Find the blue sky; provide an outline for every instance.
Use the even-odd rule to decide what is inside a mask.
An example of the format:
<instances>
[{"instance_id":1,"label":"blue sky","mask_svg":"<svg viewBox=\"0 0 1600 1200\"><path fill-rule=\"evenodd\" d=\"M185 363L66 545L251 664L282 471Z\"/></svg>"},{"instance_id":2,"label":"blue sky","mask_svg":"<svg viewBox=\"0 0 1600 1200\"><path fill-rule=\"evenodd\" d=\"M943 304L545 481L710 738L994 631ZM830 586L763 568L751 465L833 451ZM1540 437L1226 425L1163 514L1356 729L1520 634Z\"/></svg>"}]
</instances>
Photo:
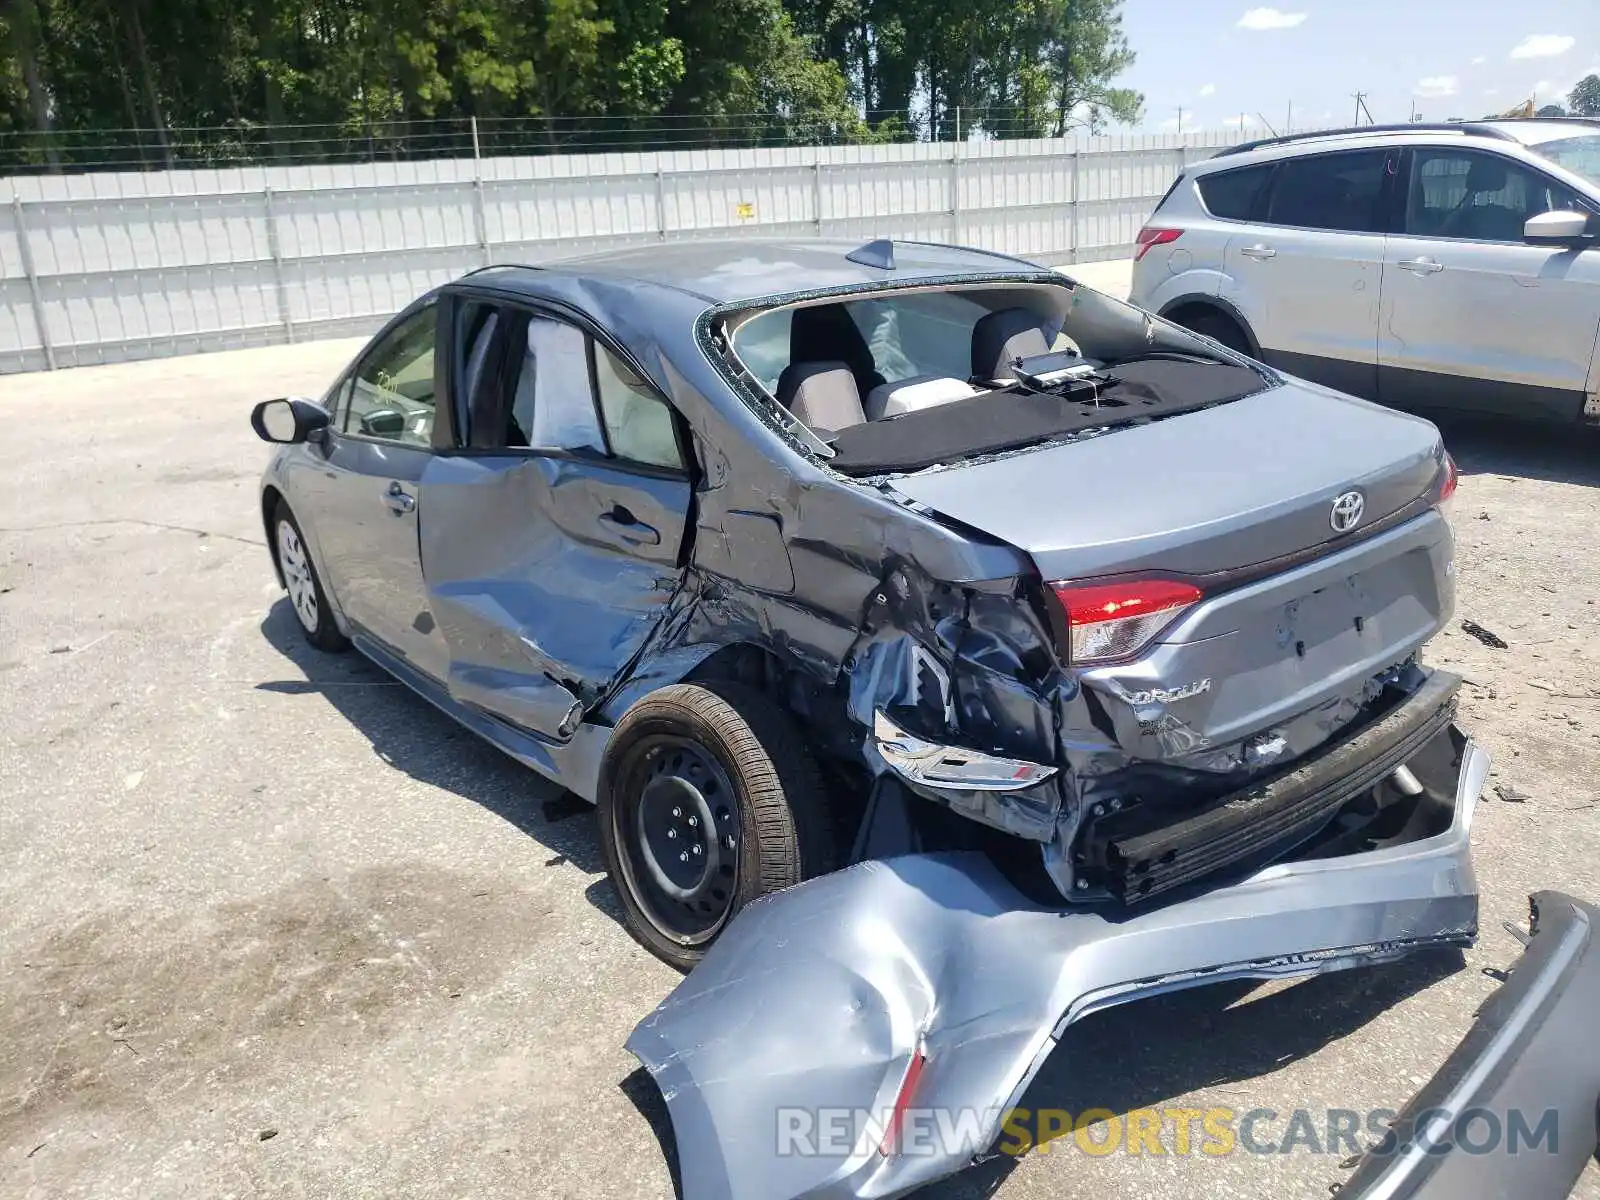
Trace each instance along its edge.
<instances>
[{"instance_id":1,"label":"blue sky","mask_svg":"<svg viewBox=\"0 0 1600 1200\"><path fill-rule=\"evenodd\" d=\"M1355 106L1351 93L1364 90L1372 116L1379 121L1406 121L1414 102L1425 119L1474 118L1509 108L1537 91L1540 103L1562 100L1573 82L1591 72L1600 73L1600 0L1294 0L1270 6L1251 0L1124 0L1124 29L1138 60L1116 83L1138 89L1146 95L1145 131L1174 131L1182 105L1184 128L1238 126L1243 112L1248 129L1262 131L1262 118L1281 130L1292 100L1295 127L1351 123Z\"/></svg>"}]
</instances>

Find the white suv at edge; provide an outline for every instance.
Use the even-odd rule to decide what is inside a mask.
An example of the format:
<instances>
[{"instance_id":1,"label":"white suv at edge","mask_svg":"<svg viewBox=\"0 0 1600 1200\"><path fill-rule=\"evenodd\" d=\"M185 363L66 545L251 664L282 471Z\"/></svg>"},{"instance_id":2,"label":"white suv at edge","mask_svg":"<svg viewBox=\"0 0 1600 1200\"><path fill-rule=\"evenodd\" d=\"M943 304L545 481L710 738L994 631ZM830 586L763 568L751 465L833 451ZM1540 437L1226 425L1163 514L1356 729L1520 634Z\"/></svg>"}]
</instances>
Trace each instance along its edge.
<instances>
[{"instance_id":1,"label":"white suv at edge","mask_svg":"<svg viewBox=\"0 0 1600 1200\"><path fill-rule=\"evenodd\" d=\"M1548 420L1600 422L1600 121L1492 120L1436 126L1376 127L1284 137L1235 147L1183 171L1138 236L1132 302L1302 377L1392 406L1476 411Z\"/></svg>"}]
</instances>

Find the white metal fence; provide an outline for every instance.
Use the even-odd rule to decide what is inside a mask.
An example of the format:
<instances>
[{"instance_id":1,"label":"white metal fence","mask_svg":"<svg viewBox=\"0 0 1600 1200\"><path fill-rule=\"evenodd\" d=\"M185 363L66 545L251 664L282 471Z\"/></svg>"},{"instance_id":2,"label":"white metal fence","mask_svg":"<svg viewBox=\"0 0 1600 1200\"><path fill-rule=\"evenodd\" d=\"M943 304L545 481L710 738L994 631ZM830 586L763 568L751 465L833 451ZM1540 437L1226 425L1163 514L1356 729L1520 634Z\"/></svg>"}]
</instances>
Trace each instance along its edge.
<instances>
[{"instance_id":1,"label":"white metal fence","mask_svg":"<svg viewBox=\"0 0 1600 1200\"><path fill-rule=\"evenodd\" d=\"M691 237L897 237L971 244L1053 264L1127 256L1142 222L1182 165L1237 139L1235 134L1200 135L607 154L19 177L9 180L10 202L0 199L0 373L365 333L425 289L489 262L537 263L599 249Z\"/></svg>"}]
</instances>

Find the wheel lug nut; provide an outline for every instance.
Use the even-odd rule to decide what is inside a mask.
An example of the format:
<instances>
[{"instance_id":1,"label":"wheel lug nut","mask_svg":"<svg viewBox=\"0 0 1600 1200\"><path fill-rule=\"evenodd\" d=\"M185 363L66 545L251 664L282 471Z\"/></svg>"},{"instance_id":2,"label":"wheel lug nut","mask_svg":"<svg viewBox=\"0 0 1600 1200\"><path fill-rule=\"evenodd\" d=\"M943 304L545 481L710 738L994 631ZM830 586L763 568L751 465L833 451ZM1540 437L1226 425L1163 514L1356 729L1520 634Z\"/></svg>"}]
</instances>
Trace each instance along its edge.
<instances>
[{"instance_id":1,"label":"wheel lug nut","mask_svg":"<svg viewBox=\"0 0 1600 1200\"><path fill-rule=\"evenodd\" d=\"M698 820L697 816L692 815L687 818L687 823L691 828L698 827Z\"/></svg>"},{"instance_id":2,"label":"wheel lug nut","mask_svg":"<svg viewBox=\"0 0 1600 1200\"><path fill-rule=\"evenodd\" d=\"M669 828L666 832L666 836L670 839L675 839L677 836L677 830Z\"/></svg>"},{"instance_id":3,"label":"wheel lug nut","mask_svg":"<svg viewBox=\"0 0 1600 1200\"><path fill-rule=\"evenodd\" d=\"M675 818L682 818L683 814L680 807L674 807L672 810L672 816Z\"/></svg>"},{"instance_id":4,"label":"wheel lug nut","mask_svg":"<svg viewBox=\"0 0 1600 1200\"><path fill-rule=\"evenodd\" d=\"M680 861L685 863L689 861L689 855L685 852L680 854Z\"/></svg>"},{"instance_id":5,"label":"wheel lug nut","mask_svg":"<svg viewBox=\"0 0 1600 1200\"><path fill-rule=\"evenodd\" d=\"M733 835L728 835L724 837L723 842L727 849L732 850L735 845L735 841Z\"/></svg>"},{"instance_id":6,"label":"wheel lug nut","mask_svg":"<svg viewBox=\"0 0 1600 1200\"><path fill-rule=\"evenodd\" d=\"M703 854L703 849L701 845L697 844L693 846L692 851L695 856L699 856Z\"/></svg>"}]
</instances>

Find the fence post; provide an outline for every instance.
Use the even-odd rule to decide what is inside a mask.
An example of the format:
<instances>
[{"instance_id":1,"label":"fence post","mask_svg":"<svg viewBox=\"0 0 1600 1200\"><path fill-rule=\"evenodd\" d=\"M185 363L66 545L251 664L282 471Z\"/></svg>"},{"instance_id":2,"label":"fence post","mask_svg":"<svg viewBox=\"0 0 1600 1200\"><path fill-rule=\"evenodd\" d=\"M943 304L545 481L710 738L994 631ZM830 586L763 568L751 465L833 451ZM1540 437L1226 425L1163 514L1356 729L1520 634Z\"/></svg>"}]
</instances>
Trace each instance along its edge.
<instances>
[{"instance_id":1,"label":"fence post","mask_svg":"<svg viewBox=\"0 0 1600 1200\"><path fill-rule=\"evenodd\" d=\"M57 366L54 350L48 333L45 314L28 233L24 221L22 200L14 191L12 201L14 220L22 265L27 279L37 332L48 369L54 370Z\"/></svg>"},{"instance_id":2,"label":"fence post","mask_svg":"<svg viewBox=\"0 0 1600 1200\"><path fill-rule=\"evenodd\" d=\"M816 232L816 236L821 237L823 233L823 221L822 200L823 196L822 181L822 163L819 157L813 163L813 202L814 216L813 221Z\"/></svg>"},{"instance_id":3,"label":"fence post","mask_svg":"<svg viewBox=\"0 0 1600 1200\"><path fill-rule=\"evenodd\" d=\"M950 160L950 194L951 242L956 245L961 245L962 239L960 194L961 176L961 162L958 147L952 153ZM959 123L959 108L957 119Z\"/></svg>"},{"instance_id":4,"label":"fence post","mask_svg":"<svg viewBox=\"0 0 1600 1200\"><path fill-rule=\"evenodd\" d=\"M472 114L469 119L473 154L473 176L472 180L474 235L480 250L483 267L494 265L488 237L477 118Z\"/></svg>"},{"instance_id":5,"label":"fence post","mask_svg":"<svg viewBox=\"0 0 1600 1200\"><path fill-rule=\"evenodd\" d=\"M1080 150L1076 144L1071 152L1071 242L1069 262L1076 264L1079 260L1080 230Z\"/></svg>"},{"instance_id":6,"label":"fence post","mask_svg":"<svg viewBox=\"0 0 1600 1200\"><path fill-rule=\"evenodd\" d=\"M273 267L274 283L279 317L287 342L293 343L295 339L287 292L286 282L283 275L282 256L276 220L274 201L274 188L266 186L263 192L268 248Z\"/></svg>"},{"instance_id":7,"label":"fence post","mask_svg":"<svg viewBox=\"0 0 1600 1200\"><path fill-rule=\"evenodd\" d=\"M665 212L665 196L664 173L659 164L654 171L654 185L656 221L658 240L665 241L667 237L667 232Z\"/></svg>"}]
</instances>

